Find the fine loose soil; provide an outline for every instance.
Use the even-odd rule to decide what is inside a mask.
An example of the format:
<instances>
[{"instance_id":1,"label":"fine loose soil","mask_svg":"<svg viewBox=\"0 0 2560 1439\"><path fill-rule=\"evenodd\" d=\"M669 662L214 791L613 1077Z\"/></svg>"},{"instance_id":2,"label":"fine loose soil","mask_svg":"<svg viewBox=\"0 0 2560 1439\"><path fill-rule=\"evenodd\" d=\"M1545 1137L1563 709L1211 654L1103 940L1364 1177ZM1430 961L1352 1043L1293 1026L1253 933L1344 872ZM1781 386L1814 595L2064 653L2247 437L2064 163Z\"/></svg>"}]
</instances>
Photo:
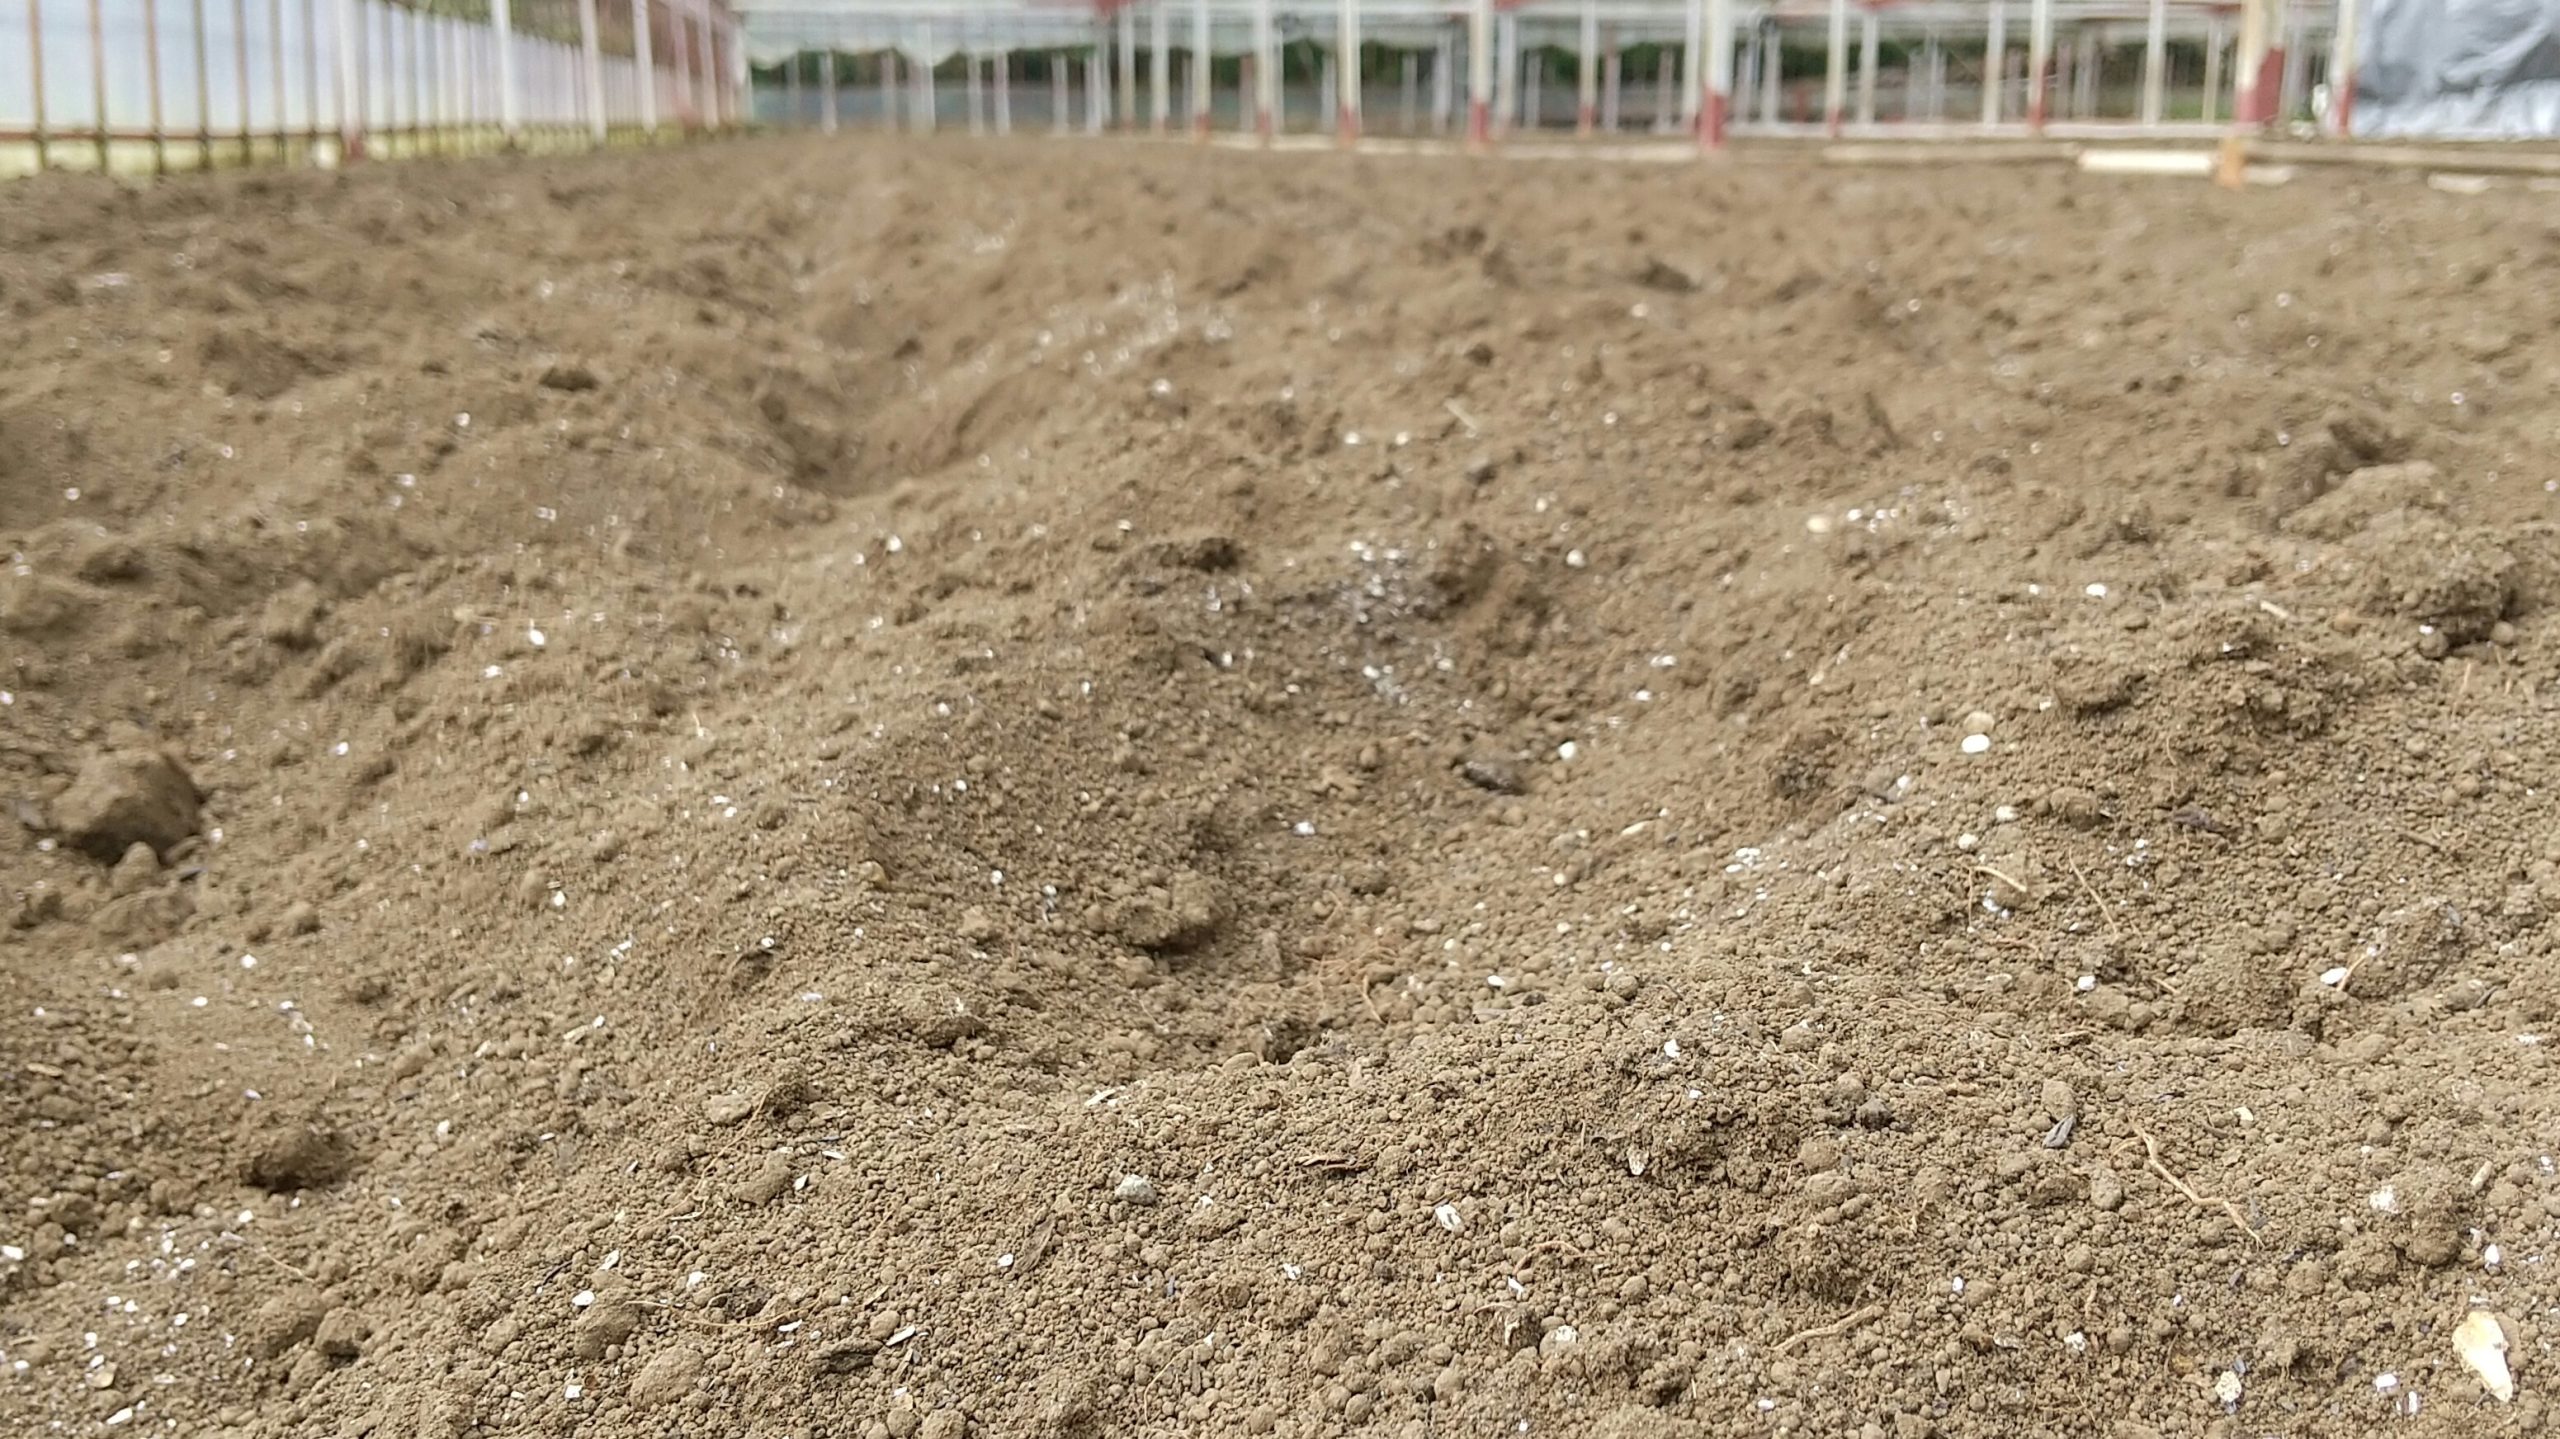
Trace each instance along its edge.
<instances>
[{"instance_id":1,"label":"fine loose soil","mask_svg":"<svg viewBox=\"0 0 2560 1439\"><path fill-rule=\"evenodd\" d=\"M0 229L0 1431L208 1436L637 1436L2503 1434L2543 1429L2560 1375L2560 1106L2545 1040L2560 1024L2560 232L2547 197L2336 174L2249 194L2013 168L1890 173L1259 156L1134 146L792 141L584 159L12 187ZM2455 1351L2471 1313L2509 1348L2512 1399Z\"/></svg>"}]
</instances>

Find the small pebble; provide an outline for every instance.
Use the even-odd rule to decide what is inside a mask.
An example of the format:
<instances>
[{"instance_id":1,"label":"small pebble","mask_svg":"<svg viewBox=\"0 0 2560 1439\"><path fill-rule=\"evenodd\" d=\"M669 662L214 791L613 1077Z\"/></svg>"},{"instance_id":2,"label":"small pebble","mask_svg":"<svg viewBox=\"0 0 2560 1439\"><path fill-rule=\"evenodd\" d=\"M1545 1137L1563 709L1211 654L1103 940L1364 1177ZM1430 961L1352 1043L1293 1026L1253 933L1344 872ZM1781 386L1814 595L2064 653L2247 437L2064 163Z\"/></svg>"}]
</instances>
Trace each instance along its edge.
<instances>
[{"instance_id":1,"label":"small pebble","mask_svg":"<svg viewBox=\"0 0 2560 1439\"><path fill-rule=\"evenodd\" d=\"M1158 1202L1158 1194L1155 1186L1144 1176L1133 1174L1124 1174L1115 1187L1114 1196L1118 1201L1143 1206L1152 1206Z\"/></svg>"}]
</instances>

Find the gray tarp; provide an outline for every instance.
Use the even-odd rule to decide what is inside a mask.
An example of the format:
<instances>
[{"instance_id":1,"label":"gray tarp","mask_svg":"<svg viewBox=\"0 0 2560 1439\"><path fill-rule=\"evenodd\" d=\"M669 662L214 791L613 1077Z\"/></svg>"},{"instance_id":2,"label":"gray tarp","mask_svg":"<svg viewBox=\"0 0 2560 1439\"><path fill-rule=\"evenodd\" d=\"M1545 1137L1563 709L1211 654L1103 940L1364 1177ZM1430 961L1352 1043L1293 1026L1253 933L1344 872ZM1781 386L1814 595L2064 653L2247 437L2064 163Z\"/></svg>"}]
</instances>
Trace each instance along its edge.
<instances>
[{"instance_id":1,"label":"gray tarp","mask_svg":"<svg viewBox=\"0 0 2560 1439\"><path fill-rule=\"evenodd\" d=\"M2353 128L2357 137L2560 138L2560 0L2371 0L2360 49Z\"/></svg>"}]
</instances>

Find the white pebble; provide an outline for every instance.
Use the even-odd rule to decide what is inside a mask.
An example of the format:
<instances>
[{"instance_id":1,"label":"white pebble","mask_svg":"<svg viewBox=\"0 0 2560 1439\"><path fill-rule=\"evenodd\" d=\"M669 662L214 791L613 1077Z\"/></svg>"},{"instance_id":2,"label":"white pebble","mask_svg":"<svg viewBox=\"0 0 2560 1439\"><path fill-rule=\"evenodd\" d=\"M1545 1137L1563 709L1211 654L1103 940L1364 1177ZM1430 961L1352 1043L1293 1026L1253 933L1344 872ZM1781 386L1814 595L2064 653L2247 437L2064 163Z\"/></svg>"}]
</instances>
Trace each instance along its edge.
<instances>
[{"instance_id":1,"label":"white pebble","mask_svg":"<svg viewBox=\"0 0 2560 1439\"><path fill-rule=\"evenodd\" d=\"M1967 734L1961 741L1960 748L1966 755L1979 755L1988 752L1992 746L1992 742L1988 734Z\"/></svg>"},{"instance_id":2,"label":"white pebble","mask_svg":"<svg viewBox=\"0 0 2560 1439\"><path fill-rule=\"evenodd\" d=\"M1455 1234L1464 1228L1464 1218L1453 1204L1443 1203L1434 1208L1434 1219L1446 1230Z\"/></svg>"}]
</instances>

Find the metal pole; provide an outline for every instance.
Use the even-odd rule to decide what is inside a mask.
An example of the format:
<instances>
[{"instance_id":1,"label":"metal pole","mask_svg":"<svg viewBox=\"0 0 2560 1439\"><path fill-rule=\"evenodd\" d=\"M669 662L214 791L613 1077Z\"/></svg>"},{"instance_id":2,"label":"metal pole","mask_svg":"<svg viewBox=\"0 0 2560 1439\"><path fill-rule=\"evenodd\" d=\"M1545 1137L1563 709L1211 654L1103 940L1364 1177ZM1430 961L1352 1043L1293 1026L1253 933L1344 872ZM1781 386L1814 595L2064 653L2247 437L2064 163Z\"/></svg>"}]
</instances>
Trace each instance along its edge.
<instances>
[{"instance_id":1,"label":"metal pole","mask_svg":"<svg viewBox=\"0 0 2560 1439\"><path fill-rule=\"evenodd\" d=\"M1686 0L1684 7L1684 40L1681 50L1681 84L1680 123L1694 136L1700 123L1703 91L1704 0Z\"/></svg>"},{"instance_id":2,"label":"metal pole","mask_svg":"<svg viewBox=\"0 0 2560 1439\"><path fill-rule=\"evenodd\" d=\"M1150 77L1152 96L1152 130L1160 136L1169 130L1171 115L1169 28L1169 13L1166 0L1150 0Z\"/></svg>"},{"instance_id":3,"label":"metal pole","mask_svg":"<svg viewBox=\"0 0 2560 1439\"><path fill-rule=\"evenodd\" d=\"M1873 125L1876 115L1875 105L1879 43L1879 17L1873 8L1862 9L1857 100L1857 122L1863 126Z\"/></svg>"},{"instance_id":4,"label":"metal pole","mask_svg":"<svg viewBox=\"0 0 2560 1439\"><path fill-rule=\"evenodd\" d=\"M2151 0L2148 11L2140 118L2144 125L2157 125L2163 121L2166 77L2166 0Z\"/></svg>"},{"instance_id":5,"label":"metal pole","mask_svg":"<svg viewBox=\"0 0 2560 1439\"><path fill-rule=\"evenodd\" d=\"M1983 76L1981 123L1986 127L1996 126L2002 119L2002 91L2005 78L2007 46L2005 29L2006 11L2004 0L1991 0L1982 72Z\"/></svg>"},{"instance_id":6,"label":"metal pole","mask_svg":"<svg viewBox=\"0 0 2560 1439\"><path fill-rule=\"evenodd\" d=\"M1469 113L1467 139L1468 145L1481 150L1492 144L1491 110L1493 95L1493 0L1473 0L1469 18L1468 50L1469 70Z\"/></svg>"},{"instance_id":7,"label":"metal pole","mask_svg":"<svg viewBox=\"0 0 2560 1439\"><path fill-rule=\"evenodd\" d=\"M933 134L938 126L938 56L934 47L930 21L919 25L919 52L916 65L918 92L918 128L921 133Z\"/></svg>"},{"instance_id":8,"label":"metal pole","mask_svg":"<svg viewBox=\"0 0 2560 1439\"><path fill-rule=\"evenodd\" d=\"M499 121L504 144L511 149L520 143L521 127L516 84L514 47L512 29L511 0L490 0L490 18L496 50Z\"/></svg>"},{"instance_id":9,"label":"metal pole","mask_svg":"<svg viewBox=\"0 0 2560 1439\"><path fill-rule=\"evenodd\" d=\"M233 0L233 14L235 45L235 75L239 121L238 136L243 164L247 163L253 156L252 130L253 126L249 82L249 37L247 25L247 0Z\"/></svg>"},{"instance_id":10,"label":"metal pole","mask_svg":"<svg viewBox=\"0 0 2560 1439\"><path fill-rule=\"evenodd\" d=\"M1011 108L1009 86L1010 50L1002 50L988 62L993 82L994 125L997 135L1009 135L1011 131Z\"/></svg>"},{"instance_id":11,"label":"metal pole","mask_svg":"<svg viewBox=\"0 0 2560 1439\"><path fill-rule=\"evenodd\" d=\"M149 67L151 106L151 172L156 175L167 173L169 168L169 147L164 137L167 132L160 122L160 0L142 0L142 36L143 64ZM97 118L101 134L105 133L106 117L102 110ZM105 155L103 148L99 153L102 169Z\"/></svg>"},{"instance_id":12,"label":"metal pole","mask_svg":"<svg viewBox=\"0 0 2560 1439\"><path fill-rule=\"evenodd\" d=\"M209 84L210 65L204 0L192 0L192 13L194 76L197 104L197 144L199 169L210 169L212 154L212 115Z\"/></svg>"},{"instance_id":13,"label":"metal pole","mask_svg":"<svg viewBox=\"0 0 2560 1439\"><path fill-rule=\"evenodd\" d=\"M1604 40L1601 64L1599 130L1614 135L1620 127L1621 93L1623 78L1623 59L1619 45L1616 27L1612 25L1608 29Z\"/></svg>"},{"instance_id":14,"label":"metal pole","mask_svg":"<svg viewBox=\"0 0 2560 1439\"><path fill-rule=\"evenodd\" d=\"M1496 125L1506 135L1519 126L1519 54L1517 44L1517 15L1506 9L1498 15L1496 21L1494 62L1497 66L1495 96Z\"/></svg>"},{"instance_id":15,"label":"metal pole","mask_svg":"<svg viewBox=\"0 0 2560 1439\"><path fill-rule=\"evenodd\" d=\"M1657 47L1654 92L1654 132L1667 134L1675 128L1677 113L1680 107L1673 85L1674 57L1670 45Z\"/></svg>"},{"instance_id":16,"label":"metal pole","mask_svg":"<svg viewBox=\"0 0 2560 1439\"><path fill-rule=\"evenodd\" d=\"M965 66L965 79L964 90L968 115L969 132L973 135L982 134L986 128L985 113L984 83L979 56L964 43L962 48Z\"/></svg>"},{"instance_id":17,"label":"metal pole","mask_svg":"<svg viewBox=\"0 0 2560 1439\"><path fill-rule=\"evenodd\" d=\"M1338 19L1336 82L1337 131L1339 143L1346 147L1356 144L1362 129L1362 63L1363 41L1357 0L1341 0Z\"/></svg>"},{"instance_id":18,"label":"metal pole","mask_svg":"<svg viewBox=\"0 0 2560 1439\"><path fill-rule=\"evenodd\" d=\"M1431 64L1433 133L1447 135L1454 129L1457 47L1455 27L1444 25L1438 38Z\"/></svg>"},{"instance_id":19,"label":"metal pole","mask_svg":"<svg viewBox=\"0 0 2560 1439\"><path fill-rule=\"evenodd\" d=\"M1419 120L1418 108L1419 86L1419 56L1413 51L1404 51L1399 58L1400 108L1400 127L1402 133L1409 136L1416 133Z\"/></svg>"},{"instance_id":20,"label":"metal pole","mask_svg":"<svg viewBox=\"0 0 2560 1439\"><path fill-rule=\"evenodd\" d=\"M334 0L333 9L341 162L346 163L361 160L364 149L364 122L357 103L359 92L357 42L352 13L357 0ZM495 0L502 6L505 0Z\"/></svg>"},{"instance_id":21,"label":"metal pole","mask_svg":"<svg viewBox=\"0 0 2560 1439\"><path fill-rule=\"evenodd\" d=\"M2208 124L2214 123L2219 113L2227 38L2222 18L2218 14L2209 20L2204 52L2202 108L2201 119Z\"/></svg>"},{"instance_id":22,"label":"metal pole","mask_svg":"<svg viewBox=\"0 0 2560 1439\"><path fill-rule=\"evenodd\" d=\"M1135 13L1130 3L1124 0L1118 11L1118 90L1116 111L1118 127L1123 130L1135 130L1137 123L1138 85L1137 73Z\"/></svg>"},{"instance_id":23,"label":"metal pole","mask_svg":"<svg viewBox=\"0 0 2560 1439\"><path fill-rule=\"evenodd\" d=\"M2052 58L2053 23L2053 0L2031 0L2027 76L2027 120L2031 131L2042 134L2047 124Z\"/></svg>"},{"instance_id":24,"label":"metal pole","mask_svg":"<svg viewBox=\"0 0 2560 1439\"><path fill-rule=\"evenodd\" d=\"M1209 122L1215 96L1210 91L1209 20L1209 0L1191 0L1191 138L1194 144L1206 144L1209 138Z\"/></svg>"},{"instance_id":25,"label":"metal pole","mask_svg":"<svg viewBox=\"0 0 2560 1439\"><path fill-rule=\"evenodd\" d=\"M1734 36L1730 0L1707 0L1705 71L1705 90L1702 96L1698 137L1702 150L1720 153L1726 145L1731 98Z\"/></svg>"},{"instance_id":26,"label":"metal pole","mask_svg":"<svg viewBox=\"0 0 2560 1439\"><path fill-rule=\"evenodd\" d=\"M2283 58L2278 72L2281 78L2277 111L2268 118L2279 125L2289 123L2300 111L2307 82L2308 47L2300 43L2300 25L2296 16L2288 9L2279 11L2277 53Z\"/></svg>"},{"instance_id":27,"label":"metal pole","mask_svg":"<svg viewBox=\"0 0 2560 1439\"><path fill-rule=\"evenodd\" d=\"M1584 0L1581 8L1577 64L1576 135L1588 139L1596 129L1599 81L1598 70L1600 62L1596 0Z\"/></svg>"},{"instance_id":28,"label":"metal pole","mask_svg":"<svg viewBox=\"0 0 2560 1439\"><path fill-rule=\"evenodd\" d=\"M1775 21L1766 24L1761 71L1760 109L1763 124L1773 126L1778 123L1783 79L1783 34Z\"/></svg>"},{"instance_id":29,"label":"metal pole","mask_svg":"<svg viewBox=\"0 0 2560 1439\"><path fill-rule=\"evenodd\" d=\"M1066 76L1064 55L1061 51L1050 54L1050 85L1053 101L1053 133L1065 134L1069 127L1069 83Z\"/></svg>"},{"instance_id":30,"label":"metal pole","mask_svg":"<svg viewBox=\"0 0 2560 1439\"><path fill-rule=\"evenodd\" d=\"M1098 136L1105 128L1110 111L1110 79L1107 37L1099 37L1086 56L1087 88L1086 133Z\"/></svg>"},{"instance_id":31,"label":"metal pole","mask_svg":"<svg viewBox=\"0 0 2560 1439\"><path fill-rule=\"evenodd\" d=\"M41 0L28 0L30 70L33 136L37 166L40 171L51 168L51 160L45 96L43 29Z\"/></svg>"},{"instance_id":32,"label":"metal pole","mask_svg":"<svg viewBox=\"0 0 2560 1439\"><path fill-rule=\"evenodd\" d=\"M1827 42L1827 64L1825 80L1825 124L1830 134L1836 138L1842 131L1846 90L1847 20L1848 0L1831 0Z\"/></svg>"},{"instance_id":33,"label":"metal pole","mask_svg":"<svg viewBox=\"0 0 2560 1439\"><path fill-rule=\"evenodd\" d=\"M98 174L107 174L107 46L106 21L99 16L99 0L89 0L89 81L97 90L98 112L95 128L98 142Z\"/></svg>"},{"instance_id":34,"label":"metal pole","mask_svg":"<svg viewBox=\"0 0 2560 1439\"><path fill-rule=\"evenodd\" d=\"M1252 104L1256 134L1265 145L1271 143L1276 132L1279 79L1271 0L1253 0L1251 14L1254 67Z\"/></svg>"},{"instance_id":35,"label":"metal pole","mask_svg":"<svg viewBox=\"0 0 2560 1439\"><path fill-rule=\"evenodd\" d=\"M634 43L634 66L638 87L638 108L640 123L645 134L654 135L658 129L656 75L654 63L649 0L630 0ZM829 65L833 65L832 46Z\"/></svg>"},{"instance_id":36,"label":"metal pole","mask_svg":"<svg viewBox=\"0 0 2560 1439\"><path fill-rule=\"evenodd\" d=\"M608 127L603 98L603 70L596 0L579 0L578 9L583 65L582 96L587 113L588 127L592 142L600 147L606 141ZM792 75L795 91L798 75L798 55L792 57ZM798 122L797 107L795 103L794 123Z\"/></svg>"}]
</instances>

